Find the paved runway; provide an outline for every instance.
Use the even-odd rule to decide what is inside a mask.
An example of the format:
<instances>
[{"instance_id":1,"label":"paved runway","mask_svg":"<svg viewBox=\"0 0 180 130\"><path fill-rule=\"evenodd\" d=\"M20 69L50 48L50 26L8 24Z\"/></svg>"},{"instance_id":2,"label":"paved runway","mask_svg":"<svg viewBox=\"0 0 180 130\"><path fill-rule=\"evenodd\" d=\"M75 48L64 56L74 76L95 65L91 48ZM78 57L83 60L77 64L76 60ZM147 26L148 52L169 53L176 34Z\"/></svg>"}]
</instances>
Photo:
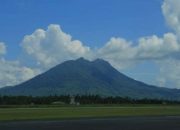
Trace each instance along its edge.
<instances>
[{"instance_id":1,"label":"paved runway","mask_svg":"<svg viewBox=\"0 0 180 130\"><path fill-rule=\"evenodd\" d=\"M29 121L9 122L0 122L0 130L180 130L180 117L172 116L167 116L163 117L125 117L115 118L95 119L84 119L72 120L52 121Z\"/></svg>"}]
</instances>

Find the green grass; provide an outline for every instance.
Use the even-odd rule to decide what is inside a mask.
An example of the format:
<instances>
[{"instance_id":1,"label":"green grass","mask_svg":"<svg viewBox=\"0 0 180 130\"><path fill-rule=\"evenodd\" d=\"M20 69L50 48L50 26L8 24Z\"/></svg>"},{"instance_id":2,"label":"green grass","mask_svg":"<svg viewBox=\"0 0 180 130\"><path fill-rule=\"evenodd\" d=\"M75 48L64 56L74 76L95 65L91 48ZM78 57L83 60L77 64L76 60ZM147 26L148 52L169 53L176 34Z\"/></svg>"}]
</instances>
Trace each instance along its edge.
<instances>
[{"instance_id":1,"label":"green grass","mask_svg":"<svg viewBox=\"0 0 180 130\"><path fill-rule=\"evenodd\" d=\"M53 120L64 119L81 118L100 117L110 117L129 116L172 116L179 115L180 117L180 106L116 106L107 106L100 107L91 106L93 107L88 106L84 107L58 107L30 108L0 108L0 121L4 121L21 120Z\"/></svg>"}]
</instances>

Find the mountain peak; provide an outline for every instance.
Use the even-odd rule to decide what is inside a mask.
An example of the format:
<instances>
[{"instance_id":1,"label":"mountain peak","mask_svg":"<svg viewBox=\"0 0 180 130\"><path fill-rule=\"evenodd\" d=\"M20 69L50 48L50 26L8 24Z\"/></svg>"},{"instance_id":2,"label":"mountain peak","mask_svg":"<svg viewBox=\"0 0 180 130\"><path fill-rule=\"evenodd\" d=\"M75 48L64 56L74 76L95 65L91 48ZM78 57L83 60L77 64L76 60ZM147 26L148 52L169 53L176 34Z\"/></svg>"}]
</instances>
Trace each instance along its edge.
<instances>
[{"instance_id":1,"label":"mountain peak","mask_svg":"<svg viewBox=\"0 0 180 130\"><path fill-rule=\"evenodd\" d=\"M75 60L76 61L87 61L85 62L89 61L87 62L92 62L95 63L93 62L100 63L106 63L110 64L108 62L100 58L94 59L96 60L90 61L88 60L83 57L81 57Z\"/></svg>"},{"instance_id":2,"label":"mountain peak","mask_svg":"<svg viewBox=\"0 0 180 130\"><path fill-rule=\"evenodd\" d=\"M93 61L94 62L103 62L108 63L108 62L102 59L98 58Z\"/></svg>"},{"instance_id":3,"label":"mountain peak","mask_svg":"<svg viewBox=\"0 0 180 130\"><path fill-rule=\"evenodd\" d=\"M96 63L103 65L102 64L106 65L110 65L110 63L108 61L98 58L93 61L91 62Z\"/></svg>"},{"instance_id":4,"label":"mountain peak","mask_svg":"<svg viewBox=\"0 0 180 130\"><path fill-rule=\"evenodd\" d=\"M102 62L103 61L104 63L104 60L99 58L98 58L93 61L95 62Z\"/></svg>"},{"instance_id":5,"label":"mountain peak","mask_svg":"<svg viewBox=\"0 0 180 130\"><path fill-rule=\"evenodd\" d=\"M84 62L88 63L86 62L91 63L95 64L93 63L98 64L102 64L100 65L104 64L108 65L106 64L110 65L109 62L106 61L102 59L98 58L92 61L90 61L84 58L85 57L81 57L77 59L76 58L75 63L76 61L84 63Z\"/></svg>"},{"instance_id":6,"label":"mountain peak","mask_svg":"<svg viewBox=\"0 0 180 130\"><path fill-rule=\"evenodd\" d=\"M74 61L86 62L91 62L83 57L81 57L77 59Z\"/></svg>"},{"instance_id":7,"label":"mountain peak","mask_svg":"<svg viewBox=\"0 0 180 130\"><path fill-rule=\"evenodd\" d=\"M81 57L76 60L87 60L83 57Z\"/></svg>"}]
</instances>

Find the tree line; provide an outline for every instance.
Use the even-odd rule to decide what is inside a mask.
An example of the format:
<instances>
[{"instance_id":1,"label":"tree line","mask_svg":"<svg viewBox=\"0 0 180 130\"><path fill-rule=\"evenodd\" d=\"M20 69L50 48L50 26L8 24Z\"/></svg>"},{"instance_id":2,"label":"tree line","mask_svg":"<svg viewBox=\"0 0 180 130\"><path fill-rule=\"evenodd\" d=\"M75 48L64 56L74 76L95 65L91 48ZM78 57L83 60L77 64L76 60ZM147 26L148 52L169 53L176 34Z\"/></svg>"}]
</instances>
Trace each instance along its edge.
<instances>
[{"instance_id":1,"label":"tree line","mask_svg":"<svg viewBox=\"0 0 180 130\"><path fill-rule=\"evenodd\" d=\"M50 105L55 103L68 104L69 104L72 98L74 98L75 102L77 102L80 104L180 104L180 101L165 100L159 99L150 99L146 98L142 99L135 99L127 97L118 97L120 96L114 97L104 97L97 95L78 95L71 97L73 96L67 95L63 95L59 96L56 95L52 96L39 96L35 97L31 96L0 96L0 105L29 105L33 104L38 105Z\"/></svg>"}]
</instances>

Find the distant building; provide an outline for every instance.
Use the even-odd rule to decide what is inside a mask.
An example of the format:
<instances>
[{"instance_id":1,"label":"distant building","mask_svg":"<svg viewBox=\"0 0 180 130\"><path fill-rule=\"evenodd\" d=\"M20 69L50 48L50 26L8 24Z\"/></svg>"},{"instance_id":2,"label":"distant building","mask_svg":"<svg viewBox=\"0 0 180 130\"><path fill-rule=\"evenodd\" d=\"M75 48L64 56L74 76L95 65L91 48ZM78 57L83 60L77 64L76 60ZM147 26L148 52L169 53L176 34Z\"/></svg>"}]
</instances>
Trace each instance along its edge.
<instances>
[{"instance_id":1,"label":"distant building","mask_svg":"<svg viewBox=\"0 0 180 130\"><path fill-rule=\"evenodd\" d=\"M75 101L75 96L71 96L70 99L70 105L75 105L79 106L80 104L80 103Z\"/></svg>"},{"instance_id":2,"label":"distant building","mask_svg":"<svg viewBox=\"0 0 180 130\"><path fill-rule=\"evenodd\" d=\"M71 96L70 99L70 103L71 105L75 105L76 104L75 100L75 96Z\"/></svg>"}]
</instances>

